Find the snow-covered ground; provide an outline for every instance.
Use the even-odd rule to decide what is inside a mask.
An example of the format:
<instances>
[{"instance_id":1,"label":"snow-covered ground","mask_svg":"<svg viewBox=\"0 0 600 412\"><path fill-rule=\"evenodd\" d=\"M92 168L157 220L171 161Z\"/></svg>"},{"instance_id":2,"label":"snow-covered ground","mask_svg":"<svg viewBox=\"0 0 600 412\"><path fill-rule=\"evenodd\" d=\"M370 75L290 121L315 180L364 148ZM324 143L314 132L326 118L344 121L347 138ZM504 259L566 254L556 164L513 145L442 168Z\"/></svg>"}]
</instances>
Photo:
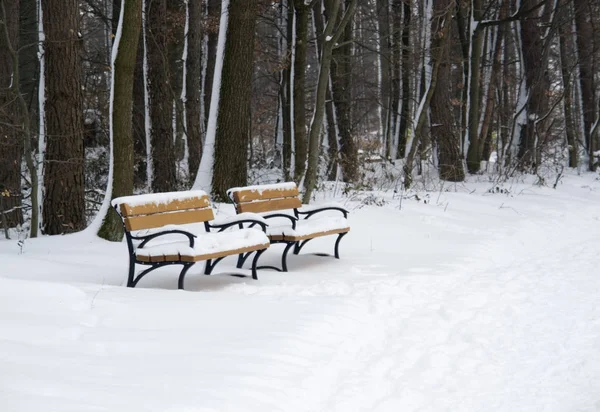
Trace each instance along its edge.
<instances>
[{"instance_id":1,"label":"snow-covered ground","mask_svg":"<svg viewBox=\"0 0 600 412\"><path fill-rule=\"evenodd\" d=\"M383 206L366 206L357 201L348 202L352 232L342 240L341 261L308 254L332 247L334 238L312 241L301 256L289 256L290 273L260 271L258 281L219 274L233 269L234 258L217 265L214 276L202 276L202 263L189 271L184 292L176 290L178 268L163 269L144 278L136 289L124 288L127 266L126 246L93 239L86 234L26 240L21 251L15 240L0 241L0 412L59 411L167 411L171 412L246 411L453 411L600 411L600 183L594 175L564 177L557 190L522 184L510 186L511 195L485 193L493 185L473 182L450 193L430 193L428 203L405 199L401 203L391 194L374 194L388 203ZM263 255L263 264L277 264L282 246L275 246ZM234 213L230 206L222 205L218 213L222 216Z\"/></svg>"}]
</instances>

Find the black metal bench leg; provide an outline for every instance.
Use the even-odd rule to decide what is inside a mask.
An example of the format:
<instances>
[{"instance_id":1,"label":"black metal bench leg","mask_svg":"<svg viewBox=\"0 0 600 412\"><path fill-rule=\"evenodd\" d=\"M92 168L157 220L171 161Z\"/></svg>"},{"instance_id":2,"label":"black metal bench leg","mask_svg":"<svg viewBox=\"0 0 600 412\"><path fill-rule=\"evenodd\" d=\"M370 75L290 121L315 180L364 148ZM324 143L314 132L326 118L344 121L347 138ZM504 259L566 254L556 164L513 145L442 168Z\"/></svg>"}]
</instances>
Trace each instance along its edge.
<instances>
[{"instance_id":1,"label":"black metal bench leg","mask_svg":"<svg viewBox=\"0 0 600 412\"><path fill-rule=\"evenodd\" d=\"M266 250L267 249L263 249L261 250L257 250L254 258L252 264L252 278L255 280L257 280L257 265L259 258Z\"/></svg>"},{"instance_id":2,"label":"black metal bench leg","mask_svg":"<svg viewBox=\"0 0 600 412\"><path fill-rule=\"evenodd\" d=\"M334 251L336 260L337 259L339 259L339 245L341 241L341 239L349 232L344 232L346 233L340 233L335 243L335 249Z\"/></svg>"},{"instance_id":3,"label":"black metal bench leg","mask_svg":"<svg viewBox=\"0 0 600 412\"><path fill-rule=\"evenodd\" d=\"M293 253L296 255L298 255L303 247L310 241L314 239L315 238L311 238L307 239L303 240L305 241L300 241L296 242Z\"/></svg>"},{"instance_id":4,"label":"black metal bench leg","mask_svg":"<svg viewBox=\"0 0 600 412\"><path fill-rule=\"evenodd\" d=\"M205 265L204 274L206 275L210 275L214 267L214 265L211 265L211 261L210 259L206 261Z\"/></svg>"},{"instance_id":5,"label":"black metal bench leg","mask_svg":"<svg viewBox=\"0 0 600 412\"><path fill-rule=\"evenodd\" d=\"M287 244L282 255L282 272L286 272L288 271L287 264L287 257L288 253L292 246L294 246L298 244L295 242L291 242Z\"/></svg>"},{"instance_id":6,"label":"black metal bench leg","mask_svg":"<svg viewBox=\"0 0 600 412\"><path fill-rule=\"evenodd\" d=\"M134 285L135 265L135 261L133 257L131 257L130 260L128 276L127 283L127 287L133 287Z\"/></svg>"},{"instance_id":7,"label":"black metal bench leg","mask_svg":"<svg viewBox=\"0 0 600 412\"><path fill-rule=\"evenodd\" d=\"M182 270L181 270L178 282L178 289L183 290L184 288L184 279L187 272L193 265L195 263L184 263L183 266Z\"/></svg>"}]
</instances>

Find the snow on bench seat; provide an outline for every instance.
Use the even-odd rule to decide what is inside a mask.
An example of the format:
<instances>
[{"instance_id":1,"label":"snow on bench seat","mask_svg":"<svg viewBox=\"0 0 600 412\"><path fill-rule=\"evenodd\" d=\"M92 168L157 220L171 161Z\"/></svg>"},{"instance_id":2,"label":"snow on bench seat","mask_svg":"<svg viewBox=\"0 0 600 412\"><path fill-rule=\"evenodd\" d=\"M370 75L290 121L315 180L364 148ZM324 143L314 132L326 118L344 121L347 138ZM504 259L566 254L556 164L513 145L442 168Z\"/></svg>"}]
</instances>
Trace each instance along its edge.
<instances>
[{"instance_id":1,"label":"snow on bench seat","mask_svg":"<svg viewBox=\"0 0 600 412\"><path fill-rule=\"evenodd\" d=\"M270 225L267 229L267 233L271 240L300 241L306 239L340 233L348 232L350 228L347 218L339 216L330 217L303 219L297 221L295 230L291 224L275 225Z\"/></svg>"},{"instance_id":2,"label":"snow on bench seat","mask_svg":"<svg viewBox=\"0 0 600 412\"><path fill-rule=\"evenodd\" d=\"M249 228L230 232L206 233L195 238L195 243L194 247L190 247L188 241L179 241L143 247L136 250L136 255L138 260L144 262L154 262L173 261L194 262L211 259L253 251L267 248L270 242L266 234L260 229Z\"/></svg>"}]
</instances>

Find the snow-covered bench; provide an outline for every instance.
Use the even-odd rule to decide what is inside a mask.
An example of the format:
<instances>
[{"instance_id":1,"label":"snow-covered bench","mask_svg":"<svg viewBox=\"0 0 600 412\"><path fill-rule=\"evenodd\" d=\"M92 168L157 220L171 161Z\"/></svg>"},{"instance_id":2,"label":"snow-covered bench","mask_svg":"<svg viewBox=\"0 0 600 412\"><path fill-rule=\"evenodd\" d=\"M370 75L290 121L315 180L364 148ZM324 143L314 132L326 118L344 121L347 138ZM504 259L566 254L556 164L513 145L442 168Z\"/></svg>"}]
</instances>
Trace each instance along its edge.
<instances>
[{"instance_id":1,"label":"snow-covered bench","mask_svg":"<svg viewBox=\"0 0 600 412\"><path fill-rule=\"evenodd\" d=\"M179 264L183 266L179 276L178 288L183 289L185 276L190 267L199 261L206 261L204 273L209 275L217 263L227 256L236 255L245 260L251 253L256 253L252 265L252 278L257 279L256 271L258 258L270 245L266 232L266 221L258 215L247 213L218 221L214 220L214 214L208 197L204 191L188 191L127 196L114 199L111 203L123 220L130 259L127 287L135 287L142 277L154 270L167 265ZM191 232L181 225L203 223L203 230ZM135 264L151 266L135 277ZM243 228L244 223L261 226L259 228ZM224 231L232 227L240 227L233 231ZM217 232L210 231L218 228Z\"/></svg>"},{"instance_id":2,"label":"snow-covered bench","mask_svg":"<svg viewBox=\"0 0 600 412\"><path fill-rule=\"evenodd\" d=\"M294 247L293 253L297 255L307 242L318 237L338 234L334 250L335 258L339 259L339 245L342 238L351 230L347 219L348 211L338 205L303 206L299 197L298 189L294 181L285 183L232 188L228 190L228 195L234 204L237 214L249 213L260 213L263 218L268 219L277 218L281 221L275 224L269 223L267 233L272 244L279 243L286 244L282 257L282 268L271 266L260 266L259 270L267 268L287 272L287 255L290 249ZM342 215L312 217L323 211L339 211ZM280 211L293 210L293 215ZM243 263L242 259L238 264L238 269Z\"/></svg>"}]
</instances>

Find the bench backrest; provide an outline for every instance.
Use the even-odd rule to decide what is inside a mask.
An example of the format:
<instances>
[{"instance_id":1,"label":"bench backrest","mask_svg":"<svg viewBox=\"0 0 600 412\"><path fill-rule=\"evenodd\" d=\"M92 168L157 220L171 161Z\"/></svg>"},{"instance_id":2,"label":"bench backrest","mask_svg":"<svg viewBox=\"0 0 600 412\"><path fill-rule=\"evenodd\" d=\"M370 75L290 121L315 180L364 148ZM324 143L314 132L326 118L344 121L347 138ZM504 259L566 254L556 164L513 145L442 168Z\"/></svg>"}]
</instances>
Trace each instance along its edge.
<instances>
[{"instance_id":1,"label":"bench backrest","mask_svg":"<svg viewBox=\"0 0 600 412\"><path fill-rule=\"evenodd\" d=\"M298 198L299 192L294 182L288 183L246 187L230 189L229 195L235 205L236 213L250 212L257 213L298 208L302 206L301 200Z\"/></svg>"},{"instance_id":2,"label":"bench backrest","mask_svg":"<svg viewBox=\"0 0 600 412\"><path fill-rule=\"evenodd\" d=\"M117 207L124 221L125 228L130 231L155 228L171 224L183 224L203 222L213 220L214 216L209 197L202 191L189 191L187 192L174 192L122 197L113 200L112 205Z\"/></svg>"}]
</instances>

